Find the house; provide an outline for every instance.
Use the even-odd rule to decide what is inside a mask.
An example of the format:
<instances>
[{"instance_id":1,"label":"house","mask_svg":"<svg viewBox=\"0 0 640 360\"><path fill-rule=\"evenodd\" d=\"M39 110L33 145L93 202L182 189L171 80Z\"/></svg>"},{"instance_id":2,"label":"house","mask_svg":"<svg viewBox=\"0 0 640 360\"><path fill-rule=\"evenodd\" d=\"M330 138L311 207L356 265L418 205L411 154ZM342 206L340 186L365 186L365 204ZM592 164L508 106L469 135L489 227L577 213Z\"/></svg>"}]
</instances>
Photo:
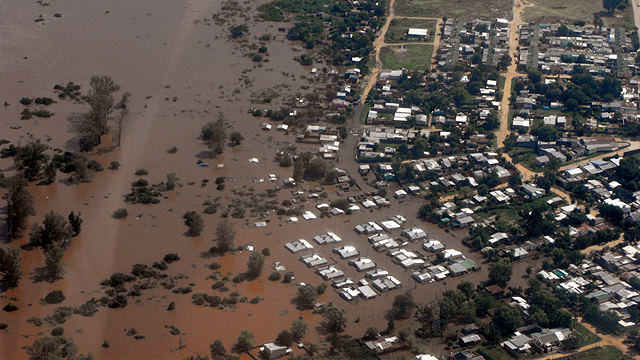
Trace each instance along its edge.
<instances>
[{"instance_id":1,"label":"house","mask_svg":"<svg viewBox=\"0 0 640 360\"><path fill-rule=\"evenodd\" d=\"M407 196L407 192L405 190L399 189L401 190L397 190L394 194L394 197L397 199L401 199L406 197Z\"/></svg>"},{"instance_id":2,"label":"house","mask_svg":"<svg viewBox=\"0 0 640 360\"><path fill-rule=\"evenodd\" d=\"M465 347L463 346L468 346L477 344L481 342L481 337L477 334L473 334L462 337L459 338L459 345Z\"/></svg>"},{"instance_id":3,"label":"house","mask_svg":"<svg viewBox=\"0 0 640 360\"><path fill-rule=\"evenodd\" d=\"M326 258L324 258L317 254L313 254L309 255L301 256L300 260L305 263L308 267L312 267L321 266L327 264L328 262Z\"/></svg>"},{"instance_id":4,"label":"house","mask_svg":"<svg viewBox=\"0 0 640 360\"><path fill-rule=\"evenodd\" d=\"M357 256L360 254L359 252L354 246L350 245L344 245L344 246L336 248L333 249L333 252L339 254L342 259L345 259Z\"/></svg>"},{"instance_id":5,"label":"house","mask_svg":"<svg viewBox=\"0 0 640 360\"><path fill-rule=\"evenodd\" d=\"M298 241L286 243L285 246L287 249L293 253L296 253L304 250L308 250L313 248L313 245L312 245L307 241L303 239L299 239Z\"/></svg>"},{"instance_id":6,"label":"house","mask_svg":"<svg viewBox=\"0 0 640 360\"><path fill-rule=\"evenodd\" d=\"M413 228L402 230L401 235L409 239L409 241L418 241L426 238L427 237L427 233L425 231L418 227L413 227Z\"/></svg>"},{"instance_id":7,"label":"house","mask_svg":"<svg viewBox=\"0 0 640 360\"><path fill-rule=\"evenodd\" d=\"M268 343L261 347L260 346L260 351L267 359L271 360L279 358L288 355L292 353L291 349L285 346L279 346L272 343Z\"/></svg>"},{"instance_id":8,"label":"house","mask_svg":"<svg viewBox=\"0 0 640 360\"><path fill-rule=\"evenodd\" d=\"M433 239L432 239L425 241L423 244L423 248L427 251L433 252L436 253L440 251L445 249L445 247L439 240Z\"/></svg>"},{"instance_id":9,"label":"house","mask_svg":"<svg viewBox=\"0 0 640 360\"><path fill-rule=\"evenodd\" d=\"M547 192L543 189L536 186L532 184L522 184L522 189L526 194L535 199L545 195L546 193Z\"/></svg>"},{"instance_id":10,"label":"house","mask_svg":"<svg viewBox=\"0 0 640 360\"><path fill-rule=\"evenodd\" d=\"M357 259L350 261L349 264L355 267L359 272L368 270L372 269L376 267L376 263L370 259L366 257L361 257Z\"/></svg>"},{"instance_id":11,"label":"house","mask_svg":"<svg viewBox=\"0 0 640 360\"><path fill-rule=\"evenodd\" d=\"M372 281L372 286L380 292L384 292L399 288L402 286L402 283L393 276L390 275L385 277L379 278Z\"/></svg>"},{"instance_id":12,"label":"house","mask_svg":"<svg viewBox=\"0 0 640 360\"><path fill-rule=\"evenodd\" d=\"M532 338L524 334L517 332L510 339L506 341L501 344L504 349L510 352L515 353L520 353L529 354L531 351L531 347L530 343L532 342Z\"/></svg>"},{"instance_id":13,"label":"house","mask_svg":"<svg viewBox=\"0 0 640 360\"><path fill-rule=\"evenodd\" d=\"M558 349L562 346L562 342L569 337L572 333L570 329L564 328L558 328L554 329L546 330L540 333L536 333L531 335L533 340L531 343L532 345L542 352L548 352L553 351Z\"/></svg>"}]
</instances>

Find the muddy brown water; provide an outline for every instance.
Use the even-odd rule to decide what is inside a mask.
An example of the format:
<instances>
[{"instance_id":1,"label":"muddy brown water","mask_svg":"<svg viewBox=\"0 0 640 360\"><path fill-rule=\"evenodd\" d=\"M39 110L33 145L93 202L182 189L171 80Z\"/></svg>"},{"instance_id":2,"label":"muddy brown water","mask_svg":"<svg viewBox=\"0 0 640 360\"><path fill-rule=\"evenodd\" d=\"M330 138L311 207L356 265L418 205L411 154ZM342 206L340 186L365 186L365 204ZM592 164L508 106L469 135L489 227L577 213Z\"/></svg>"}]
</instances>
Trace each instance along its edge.
<instances>
[{"instance_id":1,"label":"muddy brown water","mask_svg":"<svg viewBox=\"0 0 640 360\"><path fill-rule=\"evenodd\" d=\"M20 97L53 96L53 85L73 81L87 88L90 75L108 74L127 91L132 92L131 112L120 149L93 156L106 168L110 161L120 161L121 170L97 172L93 183L70 185L65 174L59 173L57 182L50 186L31 185L39 214L30 220L39 222L50 209L65 215L72 210L83 214L82 234L74 239L64 258L68 270L64 279L51 283L37 279L36 273L44 264L40 250L22 252L25 275L19 288L1 294L3 307L9 297L16 297L21 310L1 315L10 328L0 334L0 359L18 359L28 357L22 347L32 343L37 336L50 333L51 327L35 327L25 322L30 316L44 317L51 314L56 305L40 305L40 300L51 290L63 290L67 298L62 305L76 306L105 293L99 282L115 272L129 272L133 264L159 262L166 253L177 252L182 259L170 266L169 275L185 274L189 277L178 281L178 287L194 283L193 291L213 294L207 265L215 260L223 264L221 271L236 274L246 269L247 251L216 259L203 259L200 254L210 248L218 215L204 215L207 223L202 237L184 237L185 227L181 218L183 212L203 209L202 202L210 197L234 197L230 192L235 187L248 193L250 186L258 193L275 186L274 182L253 182L274 173L280 179L290 176L292 169L277 168L272 160L281 143L294 141L294 134L260 131L262 119L246 114L251 94L285 83L289 86L277 88L281 96L262 108L276 108L284 96L312 91L303 89L310 71L292 60L295 54L276 24L253 23L248 42L258 44L256 37L268 32L277 38L267 43L270 61L258 67L242 53L237 42L226 40L227 24L221 27L202 21L220 9L220 1L132 1L88 2L80 0L57 0L44 7L34 2L3 2L0 6L0 102L8 101L11 106L0 108L0 138L23 143L32 135L57 149L74 150L66 119L70 113L85 111L87 106L64 100L47 108L57 114L51 118L20 121ZM250 298L259 296L265 299L257 305L242 303L235 309L220 310L192 305L190 295L177 295L161 288L144 291L139 298L130 298L128 307L116 310L103 308L93 317L72 316L62 327L77 342L83 352L90 352L102 359L137 359L180 358L198 353L207 355L209 344L220 338L229 349L243 328L255 332L257 345L271 340L294 319L302 315L314 331L304 341L321 342L315 331L322 318L307 311L301 313L292 302L297 291L295 285L270 282L267 278L275 261L296 272L296 280L318 284L322 280L283 247L285 242L333 231L405 282L405 290L414 288L410 273L391 263L386 255L370 250L366 238L353 232L354 225L400 213L413 225L420 200L407 200L385 209L289 225L272 213L268 228L253 228L254 218L234 220L238 232L236 244L272 249L261 278L229 287ZM347 304L330 288L318 301L333 301L349 313L347 333L360 337L369 326L386 327L385 315L398 291L385 294L373 300ZM215 117L221 110L234 128L242 132L246 140L238 147L226 148L225 154L209 160L211 168L197 167L198 154L207 150L197 138L200 128ZM174 171L185 185L168 194L158 205L129 205L123 201L138 168L147 168L151 184L166 179L166 174ZM443 288L452 288L461 280L479 281L487 277L486 270L436 284L418 284L413 291L419 301L432 301ZM479 261L478 254L471 254L459 244L458 237L427 224L421 224L432 235ZM179 338L171 335L164 325L172 325L181 330L187 347L177 351ZM217 191L213 182L218 175L231 178L223 192ZM127 207L129 218L115 221L110 214L119 207ZM349 277L361 278L345 260L336 260ZM1 159L0 170L12 174L12 160ZM142 340L124 335L132 327L146 339ZM316 247L320 253L332 256L331 246ZM289 190L282 190L278 201L291 197ZM165 311L171 300L177 304L175 311ZM165 149L176 146L178 153L169 155ZM243 74L253 81L250 87L244 84ZM200 187L202 179L210 179L209 186ZM109 348L100 347L105 339L111 343ZM13 243L19 246L27 241L26 237ZM335 188L325 190L335 199ZM247 161L254 157L260 159L258 164ZM42 14L45 22L33 22ZM306 207L317 213L311 201Z\"/></svg>"}]
</instances>

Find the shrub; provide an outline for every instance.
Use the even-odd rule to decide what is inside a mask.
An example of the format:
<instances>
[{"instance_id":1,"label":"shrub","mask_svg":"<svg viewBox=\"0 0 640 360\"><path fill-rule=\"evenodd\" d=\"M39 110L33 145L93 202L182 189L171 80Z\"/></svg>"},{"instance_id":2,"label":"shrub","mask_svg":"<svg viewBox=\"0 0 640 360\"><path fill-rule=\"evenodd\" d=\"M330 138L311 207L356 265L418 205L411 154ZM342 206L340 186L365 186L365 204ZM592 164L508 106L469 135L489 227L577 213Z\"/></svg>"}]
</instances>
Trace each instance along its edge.
<instances>
[{"instance_id":1,"label":"shrub","mask_svg":"<svg viewBox=\"0 0 640 360\"><path fill-rule=\"evenodd\" d=\"M262 250L262 254L265 256L270 256L271 252L269 248L265 248Z\"/></svg>"},{"instance_id":2,"label":"shrub","mask_svg":"<svg viewBox=\"0 0 640 360\"><path fill-rule=\"evenodd\" d=\"M0 330L4 330L8 328L8 324L4 323L0 323Z\"/></svg>"},{"instance_id":3,"label":"shrub","mask_svg":"<svg viewBox=\"0 0 640 360\"><path fill-rule=\"evenodd\" d=\"M285 273L283 281L285 283L290 283L294 278L294 272L292 271L290 271Z\"/></svg>"},{"instance_id":4,"label":"shrub","mask_svg":"<svg viewBox=\"0 0 640 360\"><path fill-rule=\"evenodd\" d=\"M248 302L252 304L257 304L263 299L259 296L257 296L253 298Z\"/></svg>"},{"instance_id":5,"label":"shrub","mask_svg":"<svg viewBox=\"0 0 640 360\"><path fill-rule=\"evenodd\" d=\"M23 96L19 102L23 105L27 106L31 104L33 101L33 100L29 98L24 98Z\"/></svg>"},{"instance_id":6,"label":"shrub","mask_svg":"<svg viewBox=\"0 0 640 360\"><path fill-rule=\"evenodd\" d=\"M167 308L167 311L171 311L175 309L176 307L176 305L175 301L172 301Z\"/></svg>"},{"instance_id":7,"label":"shrub","mask_svg":"<svg viewBox=\"0 0 640 360\"><path fill-rule=\"evenodd\" d=\"M88 163L87 168L97 172L103 171L103 167L100 163L95 160L92 160Z\"/></svg>"},{"instance_id":8,"label":"shrub","mask_svg":"<svg viewBox=\"0 0 640 360\"><path fill-rule=\"evenodd\" d=\"M4 307L3 310L6 312L11 312L19 310L19 308L16 304L12 302L8 302Z\"/></svg>"},{"instance_id":9,"label":"shrub","mask_svg":"<svg viewBox=\"0 0 640 360\"><path fill-rule=\"evenodd\" d=\"M66 298L62 291L60 290L54 290L49 293L45 296L44 301L48 304L57 304L63 302Z\"/></svg>"},{"instance_id":10,"label":"shrub","mask_svg":"<svg viewBox=\"0 0 640 360\"><path fill-rule=\"evenodd\" d=\"M180 257L175 253L168 253L163 257L164 262L169 263L169 264L180 260Z\"/></svg>"},{"instance_id":11,"label":"shrub","mask_svg":"<svg viewBox=\"0 0 640 360\"><path fill-rule=\"evenodd\" d=\"M109 166L108 169L113 170L118 170L120 168L121 164L117 161L112 161Z\"/></svg>"},{"instance_id":12,"label":"shrub","mask_svg":"<svg viewBox=\"0 0 640 360\"><path fill-rule=\"evenodd\" d=\"M178 148L175 146L172 147L167 149L166 152L169 154L174 154L178 152Z\"/></svg>"},{"instance_id":13,"label":"shrub","mask_svg":"<svg viewBox=\"0 0 640 360\"><path fill-rule=\"evenodd\" d=\"M120 209L115 209L117 210L113 212L113 218L116 219L126 219L129 214L129 210L128 210L124 208L118 208Z\"/></svg>"},{"instance_id":14,"label":"shrub","mask_svg":"<svg viewBox=\"0 0 640 360\"><path fill-rule=\"evenodd\" d=\"M127 306L128 304L128 300L126 296L121 294L118 295L116 295L108 304L108 308L122 308Z\"/></svg>"},{"instance_id":15,"label":"shrub","mask_svg":"<svg viewBox=\"0 0 640 360\"><path fill-rule=\"evenodd\" d=\"M148 175L149 174L148 170L147 170L143 168L138 168L135 173L135 175L140 176Z\"/></svg>"},{"instance_id":16,"label":"shrub","mask_svg":"<svg viewBox=\"0 0 640 360\"><path fill-rule=\"evenodd\" d=\"M53 336L62 336L64 333L64 329L61 327L56 327L52 329L51 334Z\"/></svg>"},{"instance_id":17,"label":"shrub","mask_svg":"<svg viewBox=\"0 0 640 360\"><path fill-rule=\"evenodd\" d=\"M258 50L258 52L262 54L266 53L268 49L267 48L266 46L261 46Z\"/></svg>"},{"instance_id":18,"label":"shrub","mask_svg":"<svg viewBox=\"0 0 640 360\"><path fill-rule=\"evenodd\" d=\"M214 262L208 266L212 270L217 270L221 268L221 264L217 263L218 262Z\"/></svg>"},{"instance_id":19,"label":"shrub","mask_svg":"<svg viewBox=\"0 0 640 360\"><path fill-rule=\"evenodd\" d=\"M268 279L272 281L279 281L282 277L282 275L278 272L276 271L269 275Z\"/></svg>"},{"instance_id":20,"label":"shrub","mask_svg":"<svg viewBox=\"0 0 640 360\"><path fill-rule=\"evenodd\" d=\"M217 281L216 283L212 284L211 288L214 290L220 289L225 286L223 281Z\"/></svg>"},{"instance_id":21,"label":"shrub","mask_svg":"<svg viewBox=\"0 0 640 360\"><path fill-rule=\"evenodd\" d=\"M160 270L167 270L168 268L168 266L166 262L164 261L160 261L162 262L154 262L152 265L152 267L157 269Z\"/></svg>"},{"instance_id":22,"label":"shrub","mask_svg":"<svg viewBox=\"0 0 640 360\"><path fill-rule=\"evenodd\" d=\"M43 321L41 318L34 316L27 318L26 322L33 325L37 327L41 327L43 325Z\"/></svg>"}]
</instances>

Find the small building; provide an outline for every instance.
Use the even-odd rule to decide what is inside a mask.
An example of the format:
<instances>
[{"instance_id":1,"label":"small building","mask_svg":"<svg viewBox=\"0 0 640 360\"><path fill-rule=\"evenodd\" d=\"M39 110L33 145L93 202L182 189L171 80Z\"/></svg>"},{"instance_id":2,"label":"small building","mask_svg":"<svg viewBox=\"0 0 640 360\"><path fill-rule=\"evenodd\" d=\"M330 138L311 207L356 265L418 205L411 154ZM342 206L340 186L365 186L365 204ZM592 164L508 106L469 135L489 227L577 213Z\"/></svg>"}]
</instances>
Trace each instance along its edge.
<instances>
[{"instance_id":1,"label":"small building","mask_svg":"<svg viewBox=\"0 0 640 360\"><path fill-rule=\"evenodd\" d=\"M409 28L407 34L408 37L415 37L424 38L428 36L428 29Z\"/></svg>"},{"instance_id":2,"label":"small building","mask_svg":"<svg viewBox=\"0 0 640 360\"><path fill-rule=\"evenodd\" d=\"M481 342L481 337L477 334L472 334L459 338L459 345L465 347L463 346L468 346L477 344Z\"/></svg>"},{"instance_id":3,"label":"small building","mask_svg":"<svg viewBox=\"0 0 640 360\"><path fill-rule=\"evenodd\" d=\"M280 346L273 343L268 343L261 347L260 346L260 351L267 359L271 360L275 359L291 354L293 351L289 348L285 346Z\"/></svg>"}]
</instances>

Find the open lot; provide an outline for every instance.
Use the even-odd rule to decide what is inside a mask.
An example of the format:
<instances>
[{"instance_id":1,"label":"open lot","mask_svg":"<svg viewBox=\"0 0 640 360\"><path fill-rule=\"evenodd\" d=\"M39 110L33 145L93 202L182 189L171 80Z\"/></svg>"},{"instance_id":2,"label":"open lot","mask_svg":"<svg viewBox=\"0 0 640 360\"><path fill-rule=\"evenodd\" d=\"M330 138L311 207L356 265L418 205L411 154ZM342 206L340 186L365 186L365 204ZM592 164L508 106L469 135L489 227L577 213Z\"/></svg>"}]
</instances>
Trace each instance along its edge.
<instances>
[{"instance_id":1,"label":"open lot","mask_svg":"<svg viewBox=\"0 0 640 360\"><path fill-rule=\"evenodd\" d=\"M530 3L536 5L525 9L522 15L523 21L532 21L551 22L559 20L566 20L575 21L580 20L585 21L588 25L593 23L594 13L604 13L605 9L602 6L602 1L567 0L560 2L556 0L531 0ZM613 16L602 16L605 26L617 26L633 28L634 24L632 8L629 6L623 11L616 11Z\"/></svg>"},{"instance_id":2,"label":"open lot","mask_svg":"<svg viewBox=\"0 0 640 360\"><path fill-rule=\"evenodd\" d=\"M598 347L587 350L583 352L578 353L569 355L564 357L558 358L558 360L615 360L632 359L621 352L621 351L614 347L610 346L605 346L603 347Z\"/></svg>"},{"instance_id":3,"label":"open lot","mask_svg":"<svg viewBox=\"0 0 640 360\"><path fill-rule=\"evenodd\" d=\"M388 43L392 43L412 41L429 42L433 42L437 21L435 20L403 18L394 18L391 22L388 30L385 36L385 41ZM428 36L423 38L415 37L408 37L407 32L409 28L428 29Z\"/></svg>"},{"instance_id":4,"label":"open lot","mask_svg":"<svg viewBox=\"0 0 640 360\"><path fill-rule=\"evenodd\" d=\"M380 57L383 63L384 68L389 69L425 70L431 63L433 49L433 45L407 45L405 46L387 46L382 48L381 51Z\"/></svg>"},{"instance_id":5,"label":"open lot","mask_svg":"<svg viewBox=\"0 0 640 360\"><path fill-rule=\"evenodd\" d=\"M578 344L578 348L581 347L596 343L602 339L601 337L597 335L590 331L585 327L581 324L580 323L576 324L576 329L577 333L581 336L582 341Z\"/></svg>"},{"instance_id":6,"label":"open lot","mask_svg":"<svg viewBox=\"0 0 640 360\"><path fill-rule=\"evenodd\" d=\"M490 19L498 17L512 19L512 1L508 0L397 0L395 12L397 16L430 17L440 18L445 16L449 18L478 19Z\"/></svg>"}]
</instances>

